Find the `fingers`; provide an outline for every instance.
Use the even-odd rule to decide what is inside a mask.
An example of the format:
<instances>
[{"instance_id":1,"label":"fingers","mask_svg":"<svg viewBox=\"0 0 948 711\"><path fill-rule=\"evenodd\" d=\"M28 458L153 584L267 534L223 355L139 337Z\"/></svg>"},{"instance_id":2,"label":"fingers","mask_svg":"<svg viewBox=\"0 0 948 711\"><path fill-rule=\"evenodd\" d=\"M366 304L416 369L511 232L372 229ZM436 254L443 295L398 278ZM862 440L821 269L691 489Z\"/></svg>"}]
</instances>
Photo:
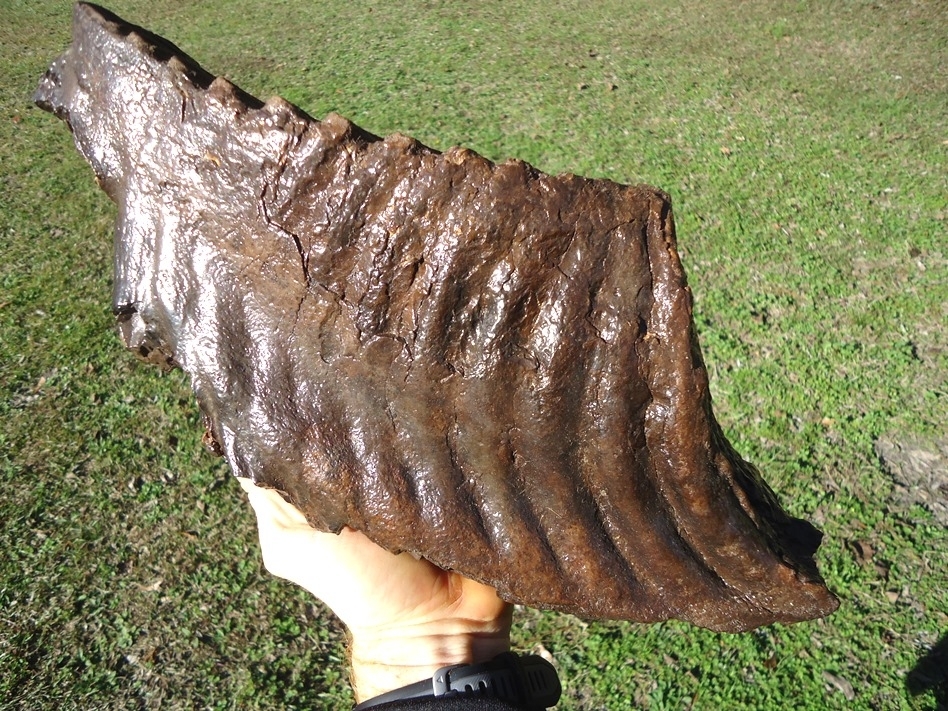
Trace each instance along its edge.
<instances>
[{"instance_id":1,"label":"fingers","mask_svg":"<svg viewBox=\"0 0 948 711\"><path fill-rule=\"evenodd\" d=\"M280 493L274 490L258 487L246 479L239 479L257 518L258 531L264 565L269 573L305 587L320 598L324 598L325 594L319 581L321 571L336 569L350 557L341 551L339 536L315 530L307 522L302 512L284 499Z\"/></svg>"},{"instance_id":2,"label":"fingers","mask_svg":"<svg viewBox=\"0 0 948 711\"><path fill-rule=\"evenodd\" d=\"M319 531L309 526L303 514L276 491L259 487L242 478L241 483L256 514L261 551L265 568L272 574L301 586L330 606L344 621L355 620L374 608L369 603L374 597L397 598L406 588L413 591L419 583L417 575L419 566L426 572L430 564L416 560L407 555L396 555L380 547L362 533L346 527L337 534ZM393 588L392 595L386 596L386 590Z\"/></svg>"},{"instance_id":3,"label":"fingers","mask_svg":"<svg viewBox=\"0 0 948 711\"><path fill-rule=\"evenodd\" d=\"M297 526L310 527L302 512L284 499L280 493L275 490L257 486L247 478L237 478L248 496L249 501L258 518L258 522L265 522L269 525L290 528Z\"/></svg>"},{"instance_id":4,"label":"fingers","mask_svg":"<svg viewBox=\"0 0 948 711\"><path fill-rule=\"evenodd\" d=\"M466 625L473 621L486 621L501 618L509 629L509 606L498 598L493 588L440 569L425 559L418 559L407 553L394 554L378 545L364 534L347 527L336 534L319 531L310 526L301 512L274 490L263 489L244 479L239 479L257 516L259 537L264 565L271 574L298 584L323 601L352 629L365 629L404 625L424 625L457 617Z\"/></svg>"}]
</instances>

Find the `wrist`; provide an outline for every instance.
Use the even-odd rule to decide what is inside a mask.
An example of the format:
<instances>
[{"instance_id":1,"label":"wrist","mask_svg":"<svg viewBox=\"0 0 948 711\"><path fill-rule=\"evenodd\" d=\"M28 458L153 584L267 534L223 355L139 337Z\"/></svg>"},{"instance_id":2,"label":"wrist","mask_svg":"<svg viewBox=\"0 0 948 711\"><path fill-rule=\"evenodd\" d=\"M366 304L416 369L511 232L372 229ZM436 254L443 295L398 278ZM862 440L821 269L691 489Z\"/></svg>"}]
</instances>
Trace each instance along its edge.
<instances>
[{"instance_id":1,"label":"wrist","mask_svg":"<svg viewBox=\"0 0 948 711\"><path fill-rule=\"evenodd\" d=\"M425 624L419 628L353 631L350 645L351 665L351 680L357 703L432 676L438 669L449 665L479 663L487 661L510 649L509 625L486 623L478 621L452 620L448 623Z\"/></svg>"}]
</instances>

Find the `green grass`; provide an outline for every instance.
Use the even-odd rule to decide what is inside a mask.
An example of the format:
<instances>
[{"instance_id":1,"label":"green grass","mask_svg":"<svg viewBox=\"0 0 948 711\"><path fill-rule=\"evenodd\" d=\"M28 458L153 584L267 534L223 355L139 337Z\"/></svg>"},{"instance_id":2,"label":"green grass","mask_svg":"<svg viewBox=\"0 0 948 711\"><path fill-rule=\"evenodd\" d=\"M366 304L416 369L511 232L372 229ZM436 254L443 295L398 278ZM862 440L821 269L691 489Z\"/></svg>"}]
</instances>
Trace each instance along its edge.
<instances>
[{"instance_id":1,"label":"green grass","mask_svg":"<svg viewBox=\"0 0 948 711\"><path fill-rule=\"evenodd\" d=\"M826 533L819 563L844 606L828 620L723 636L679 624L590 623L552 613L518 610L514 633L520 650L542 645L554 656L566 688L561 709L936 709L947 691L909 692L910 671L948 631L948 536L925 509L897 510L888 504L892 485L872 450L878 437L944 437L948 407L948 6L936 0L741 3L729 0L682 3L416 0L377 2L124 0L111 9L171 39L206 66L260 97L279 93L318 117L335 110L375 133L405 132L438 149L461 143L493 159L519 156L541 169L659 185L673 195L682 256L696 297L696 317L719 418L738 450L757 464L793 514L813 519ZM310 598L262 572L250 513L225 468L201 449L199 415L182 374L162 375L133 361L113 336L109 304L113 207L96 187L62 123L30 106L29 95L47 65L68 43L70 7L67 2L0 0L0 562L0 708L345 708L349 701L340 626Z\"/></svg>"}]
</instances>

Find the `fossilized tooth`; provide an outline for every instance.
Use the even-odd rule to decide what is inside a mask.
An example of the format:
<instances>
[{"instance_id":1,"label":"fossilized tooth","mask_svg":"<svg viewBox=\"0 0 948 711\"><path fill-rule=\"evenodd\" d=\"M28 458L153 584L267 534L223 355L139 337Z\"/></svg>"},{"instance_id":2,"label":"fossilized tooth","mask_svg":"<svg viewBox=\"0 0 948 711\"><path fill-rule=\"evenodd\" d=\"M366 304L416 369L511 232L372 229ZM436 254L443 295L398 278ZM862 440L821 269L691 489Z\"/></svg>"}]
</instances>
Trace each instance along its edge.
<instances>
[{"instance_id":1,"label":"fossilized tooth","mask_svg":"<svg viewBox=\"0 0 948 711\"><path fill-rule=\"evenodd\" d=\"M838 607L812 561L822 535L808 523L788 517L755 469L732 449L712 415L708 384L692 321L692 298L678 257L669 198L658 190L566 175L550 177L517 160L496 164L462 148L440 153L398 134L381 140L334 114L318 122L281 99L260 102L203 70L175 46L90 4L75 6L73 46L48 70L35 96L39 105L67 121L101 188L118 204L113 305L125 344L149 360L179 366L189 374L210 434L236 475L279 490L320 529L358 528L389 550L408 551L493 586L508 600L592 617L653 621L676 618L728 632L825 615Z\"/></svg>"}]
</instances>

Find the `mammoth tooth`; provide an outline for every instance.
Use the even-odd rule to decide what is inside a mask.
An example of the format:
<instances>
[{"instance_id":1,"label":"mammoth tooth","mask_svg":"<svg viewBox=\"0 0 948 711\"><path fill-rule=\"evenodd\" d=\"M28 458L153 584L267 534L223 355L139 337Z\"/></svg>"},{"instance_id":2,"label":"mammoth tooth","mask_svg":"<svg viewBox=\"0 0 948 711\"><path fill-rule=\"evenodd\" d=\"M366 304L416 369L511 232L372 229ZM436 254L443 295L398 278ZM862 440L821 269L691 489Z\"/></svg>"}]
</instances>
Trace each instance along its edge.
<instances>
[{"instance_id":1,"label":"mammoth tooth","mask_svg":"<svg viewBox=\"0 0 948 711\"><path fill-rule=\"evenodd\" d=\"M788 517L756 470L733 450L715 419L692 318L692 299L678 255L669 197L655 188L541 173L521 161L493 163L463 148L439 153L401 134L381 139L332 114L319 122L279 98L263 103L205 71L172 44L91 4L76 5L72 44L43 77L35 101L67 122L101 186L118 205L113 304L125 345L153 361L186 370L208 425L208 441L222 451L235 475L280 490L320 530L359 529L388 550L407 551L495 587L506 600L590 617L653 621L677 617L711 629L733 631L827 615L839 604L823 583L812 559L822 536L811 524Z\"/></svg>"}]
</instances>

